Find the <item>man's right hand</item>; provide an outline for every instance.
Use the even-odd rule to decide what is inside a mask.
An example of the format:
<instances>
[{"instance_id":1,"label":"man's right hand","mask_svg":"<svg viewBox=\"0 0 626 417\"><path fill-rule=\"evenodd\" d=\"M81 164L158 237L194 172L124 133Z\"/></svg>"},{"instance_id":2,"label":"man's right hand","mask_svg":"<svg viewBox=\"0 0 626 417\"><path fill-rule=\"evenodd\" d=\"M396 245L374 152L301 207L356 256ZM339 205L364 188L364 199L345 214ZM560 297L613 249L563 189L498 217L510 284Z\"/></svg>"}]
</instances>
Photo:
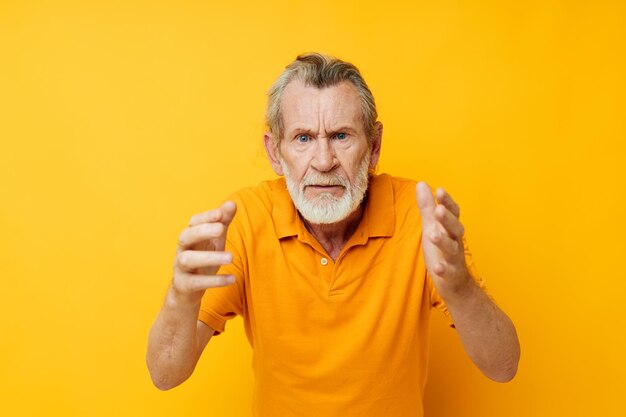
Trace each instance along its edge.
<instances>
[{"instance_id":1,"label":"man's right hand","mask_svg":"<svg viewBox=\"0 0 626 417\"><path fill-rule=\"evenodd\" d=\"M174 273L171 288L175 295L183 299L194 302L198 302L206 289L230 285L235 281L235 277L231 275L215 275L221 265L231 264L232 260L232 254L224 251L227 230L235 214L237 208L235 203L231 201L226 201L219 208L195 215L191 219L188 227L181 232L174 267Z\"/></svg>"}]
</instances>

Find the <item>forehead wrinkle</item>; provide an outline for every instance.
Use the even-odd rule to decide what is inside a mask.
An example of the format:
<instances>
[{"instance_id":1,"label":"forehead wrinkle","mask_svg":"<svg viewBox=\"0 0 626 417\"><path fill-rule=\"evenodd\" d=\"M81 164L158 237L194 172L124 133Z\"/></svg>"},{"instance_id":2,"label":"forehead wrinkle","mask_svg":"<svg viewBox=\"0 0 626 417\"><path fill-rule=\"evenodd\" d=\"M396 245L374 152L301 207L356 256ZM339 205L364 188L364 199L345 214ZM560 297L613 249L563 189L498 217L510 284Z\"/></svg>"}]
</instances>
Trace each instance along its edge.
<instances>
[{"instance_id":1,"label":"forehead wrinkle","mask_svg":"<svg viewBox=\"0 0 626 417\"><path fill-rule=\"evenodd\" d=\"M320 114L320 125L324 127L327 134L348 127L357 130L360 125L361 112L360 103L355 88L349 83L343 83L333 87L333 91L327 90L323 96L322 107Z\"/></svg>"},{"instance_id":2,"label":"forehead wrinkle","mask_svg":"<svg viewBox=\"0 0 626 417\"><path fill-rule=\"evenodd\" d=\"M349 128L354 130L358 130L358 115L353 114L348 110L346 112L346 105L341 100L337 105L335 109L329 111L327 117L320 121L327 133L334 132L342 129Z\"/></svg>"},{"instance_id":3,"label":"forehead wrinkle","mask_svg":"<svg viewBox=\"0 0 626 417\"><path fill-rule=\"evenodd\" d=\"M301 86L289 84L285 89L289 89L289 95L286 91L281 104L282 110L283 120L291 117L290 126L285 126L285 128L300 130L306 130L315 132L319 130L319 120L315 126L316 120L315 114L320 112L319 93L307 99L301 94L294 94L293 89Z\"/></svg>"},{"instance_id":4,"label":"forehead wrinkle","mask_svg":"<svg viewBox=\"0 0 626 417\"><path fill-rule=\"evenodd\" d=\"M320 89L306 85L299 80L295 80L286 87L281 104L283 120L290 119L289 125L285 125L285 133L295 130L305 130L317 134L323 129L326 134L334 132L341 128L349 127L358 132L362 126L362 113L361 104L355 87L347 81L333 86Z\"/></svg>"}]
</instances>

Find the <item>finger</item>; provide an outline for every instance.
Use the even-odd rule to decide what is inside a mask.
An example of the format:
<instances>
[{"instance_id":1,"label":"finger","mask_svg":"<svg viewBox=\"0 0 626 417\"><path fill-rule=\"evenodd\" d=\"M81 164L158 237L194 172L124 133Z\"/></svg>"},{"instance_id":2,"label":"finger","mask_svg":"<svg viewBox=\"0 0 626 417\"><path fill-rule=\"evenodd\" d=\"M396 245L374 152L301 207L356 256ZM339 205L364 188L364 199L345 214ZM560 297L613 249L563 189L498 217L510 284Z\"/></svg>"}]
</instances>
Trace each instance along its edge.
<instances>
[{"instance_id":1,"label":"finger","mask_svg":"<svg viewBox=\"0 0 626 417\"><path fill-rule=\"evenodd\" d=\"M179 292L190 293L205 290L209 288L221 287L230 285L235 282L235 277L232 275L201 275L185 273L182 272L174 275L174 280L173 284Z\"/></svg>"},{"instance_id":2,"label":"finger","mask_svg":"<svg viewBox=\"0 0 626 417\"><path fill-rule=\"evenodd\" d=\"M203 223L184 229L179 236L179 247L184 249L192 246L197 243L222 236L226 230L226 226L218 222L213 223Z\"/></svg>"},{"instance_id":3,"label":"finger","mask_svg":"<svg viewBox=\"0 0 626 417\"><path fill-rule=\"evenodd\" d=\"M443 277L446 270L445 264L442 262L437 262L433 267L431 273L440 277Z\"/></svg>"},{"instance_id":4,"label":"finger","mask_svg":"<svg viewBox=\"0 0 626 417\"><path fill-rule=\"evenodd\" d=\"M460 251L460 245L458 241L451 238L443 233L436 231L432 231L429 236L430 241L441 251L444 256L453 256L457 255Z\"/></svg>"},{"instance_id":5,"label":"finger","mask_svg":"<svg viewBox=\"0 0 626 417\"><path fill-rule=\"evenodd\" d=\"M457 219L460 215L460 208L456 202L452 198L443 188L437 188L436 193L437 203L444 205Z\"/></svg>"},{"instance_id":6,"label":"finger","mask_svg":"<svg viewBox=\"0 0 626 417\"><path fill-rule=\"evenodd\" d=\"M201 213L195 215L190 219L189 226L194 226L203 223L221 222L227 225L231 222L233 218L236 211L236 204L232 201L225 201L219 208L210 210L205 212Z\"/></svg>"},{"instance_id":7,"label":"finger","mask_svg":"<svg viewBox=\"0 0 626 417\"><path fill-rule=\"evenodd\" d=\"M424 220L432 220L434 215L434 210L436 206L436 203L431 190L429 186L424 182L418 182L416 186L416 196L418 205L421 215Z\"/></svg>"},{"instance_id":8,"label":"finger","mask_svg":"<svg viewBox=\"0 0 626 417\"><path fill-rule=\"evenodd\" d=\"M206 251L197 251L187 250L180 253L176 258L176 266L182 271L191 271L197 268L206 267L226 265L232 263L232 254L228 252Z\"/></svg>"},{"instance_id":9,"label":"finger","mask_svg":"<svg viewBox=\"0 0 626 417\"><path fill-rule=\"evenodd\" d=\"M435 264L430 272L435 275L442 278L449 278L453 277L456 273L456 269L453 264L448 263L444 261L440 261Z\"/></svg>"},{"instance_id":10,"label":"finger","mask_svg":"<svg viewBox=\"0 0 626 417\"><path fill-rule=\"evenodd\" d=\"M439 222L445 231L451 238L455 239L459 239L463 236L464 232L464 228L459 219L455 216L443 205L439 205L435 208L434 212L436 220Z\"/></svg>"},{"instance_id":11,"label":"finger","mask_svg":"<svg viewBox=\"0 0 626 417\"><path fill-rule=\"evenodd\" d=\"M200 213L192 216L189 222L189 226L194 226L202 223L206 223L219 222L222 218L222 212L220 208L219 208Z\"/></svg>"}]
</instances>

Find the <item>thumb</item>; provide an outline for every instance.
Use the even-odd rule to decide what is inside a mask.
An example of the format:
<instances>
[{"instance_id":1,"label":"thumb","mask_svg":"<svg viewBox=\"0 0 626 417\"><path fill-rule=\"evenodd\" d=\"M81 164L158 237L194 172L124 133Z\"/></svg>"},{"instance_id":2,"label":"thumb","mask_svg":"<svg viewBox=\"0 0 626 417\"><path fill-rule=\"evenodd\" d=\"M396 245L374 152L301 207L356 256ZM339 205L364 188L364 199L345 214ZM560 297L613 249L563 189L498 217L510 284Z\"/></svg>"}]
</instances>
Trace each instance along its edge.
<instances>
[{"instance_id":1,"label":"thumb","mask_svg":"<svg viewBox=\"0 0 626 417\"><path fill-rule=\"evenodd\" d=\"M230 224L233 219L236 212L237 208L236 204L232 201L225 201L220 207L222 214L221 223L222 223L227 226Z\"/></svg>"},{"instance_id":2,"label":"thumb","mask_svg":"<svg viewBox=\"0 0 626 417\"><path fill-rule=\"evenodd\" d=\"M223 229L219 235L212 239L213 249L215 251L223 251L225 247L227 233L229 226L233 219L236 212L237 208L236 204L232 201L226 201L218 209L221 213L220 219L218 222L223 225Z\"/></svg>"},{"instance_id":3,"label":"thumb","mask_svg":"<svg viewBox=\"0 0 626 417\"><path fill-rule=\"evenodd\" d=\"M429 186L425 182L421 181L416 184L416 196L419 209L423 219L431 219L434 215L434 211L436 207L436 203L433 196L432 192Z\"/></svg>"}]
</instances>

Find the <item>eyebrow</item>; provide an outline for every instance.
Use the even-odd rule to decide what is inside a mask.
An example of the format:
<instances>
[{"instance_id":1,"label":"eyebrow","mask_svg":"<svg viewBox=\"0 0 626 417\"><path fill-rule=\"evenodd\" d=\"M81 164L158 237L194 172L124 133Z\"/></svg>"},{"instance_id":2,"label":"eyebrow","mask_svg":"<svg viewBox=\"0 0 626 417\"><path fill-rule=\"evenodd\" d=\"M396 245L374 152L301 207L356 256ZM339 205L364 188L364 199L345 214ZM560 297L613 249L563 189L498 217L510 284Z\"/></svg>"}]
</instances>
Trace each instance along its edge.
<instances>
[{"instance_id":1,"label":"eyebrow","mask_svg":"<svg viewBox=\"0 0 626 417\"><path fill-rule=\"evenodd\" d=\"M303 134L307 134L315 137L319 133L308 127L301 126L294 128L288 133L289 137L293 137L297 135ZM356 135L358 129L348 126L344 125L340 125L339 127L331 129L328 132L329 136L339 133L346 133Z\"/></svg>"},{"instance_id":2,"label":"eyebrow","mask_svg":"<svg viewBox=\"0 0 626 417\"><path fill-rule=\"evenodd\" d=\"M340 126L340 127L330 130L330 133L338 133L343 132L347 133L356 134L356 129L353 128L348 126Z\"/></svg>"},{"instance_id":3,"label":"eyebrow","mask_svg":"<svg viewBox=\"0 0 626 417\"><path fill-rule=\"evenodd\" d=\"M298 128L294 128L290 133L289 131L290 136L295 136L301 134L307 134L313 136L315 135L315 133L312 129L304 127L296 127Z\"/></svg>"}]
</instances>

